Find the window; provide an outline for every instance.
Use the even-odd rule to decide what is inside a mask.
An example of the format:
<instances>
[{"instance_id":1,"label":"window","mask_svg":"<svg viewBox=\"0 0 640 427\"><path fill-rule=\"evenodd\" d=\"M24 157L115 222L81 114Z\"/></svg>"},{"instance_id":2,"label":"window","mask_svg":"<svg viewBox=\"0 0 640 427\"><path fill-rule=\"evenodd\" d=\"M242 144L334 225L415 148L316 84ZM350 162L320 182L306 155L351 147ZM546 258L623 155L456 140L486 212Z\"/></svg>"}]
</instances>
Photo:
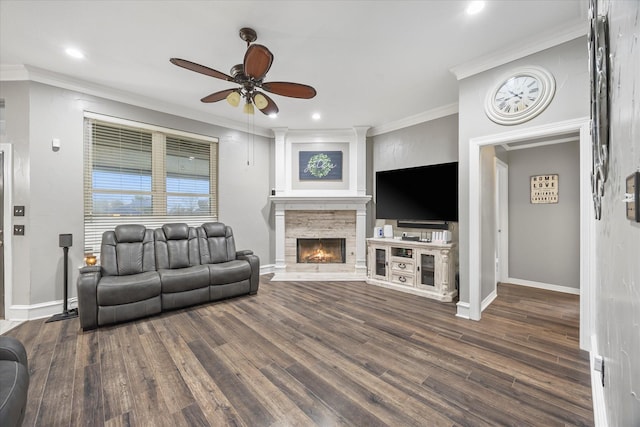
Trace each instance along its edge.
<instances>
[{"instance_id":1,"label":"window","mask_svg":"<svg viewBox=\"0 0 640 427\"><path fill-rule=\"evenodd\" d=\"M85 252L99 254L102 233L124 223L142 224L151 229L170 222L184 222L194 226L217 219L217 139L117 119L105 118L87 113L85 118L84 195Z\"/></svg>"}]
</instances>

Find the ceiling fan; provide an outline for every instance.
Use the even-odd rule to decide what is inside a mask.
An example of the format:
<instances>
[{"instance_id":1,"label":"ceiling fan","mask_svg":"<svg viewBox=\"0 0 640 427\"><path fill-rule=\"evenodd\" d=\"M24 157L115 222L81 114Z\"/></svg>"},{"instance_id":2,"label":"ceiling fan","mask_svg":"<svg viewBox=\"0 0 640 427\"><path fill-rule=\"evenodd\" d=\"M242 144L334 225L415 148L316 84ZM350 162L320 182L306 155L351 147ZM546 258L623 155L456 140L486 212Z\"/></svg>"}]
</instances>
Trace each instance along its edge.
<instances>
[{"instance_id":1,"label":"ceiling fan","mask_svg":"<svg viewBox=\"0 0 640 427\"><path fill-rule=\"evenodd\" d=\"M274 57L267 47L259 44L252 44L257 38L257 34L252 28L242 28L239 32L239 37L247 43L247 50L242 64L238 64L232 67L229 75L211 68L186 60L178 58L171 58L170 62L183 68L209 76L238 84L240 87L216 92L202 98L201 102L208 103L216 102L225 99L233 106L238 106L242 97L246 101L244 112L248 114L254 114L253 104L265 115L272 115L277 114L279 110L275 102L262 91L289 97L305 99L313 98L316 94L316 90L311 86L297 83L285 82L265 82L264 79L271 66Z\"/></svg>"}]
</instances>

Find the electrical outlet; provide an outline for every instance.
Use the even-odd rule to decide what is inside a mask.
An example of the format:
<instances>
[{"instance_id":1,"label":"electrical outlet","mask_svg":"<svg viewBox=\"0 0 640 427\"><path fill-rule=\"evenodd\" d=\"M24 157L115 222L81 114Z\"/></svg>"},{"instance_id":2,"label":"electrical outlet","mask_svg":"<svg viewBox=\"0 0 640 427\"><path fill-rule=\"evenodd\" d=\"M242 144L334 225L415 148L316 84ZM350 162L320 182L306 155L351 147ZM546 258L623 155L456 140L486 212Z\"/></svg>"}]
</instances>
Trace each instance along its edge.
<instances>
[{"instance_id":1,"label":"electrical outlet","mask_svg":"<svg viewBox=\"0 0 640 427\"><path fill-rule=\"evenodd\" d=\"M25 226L23 225L14 225L13 230L13 234L16 235L24 235L25 233Z\"/></svg>"}]
</instances>

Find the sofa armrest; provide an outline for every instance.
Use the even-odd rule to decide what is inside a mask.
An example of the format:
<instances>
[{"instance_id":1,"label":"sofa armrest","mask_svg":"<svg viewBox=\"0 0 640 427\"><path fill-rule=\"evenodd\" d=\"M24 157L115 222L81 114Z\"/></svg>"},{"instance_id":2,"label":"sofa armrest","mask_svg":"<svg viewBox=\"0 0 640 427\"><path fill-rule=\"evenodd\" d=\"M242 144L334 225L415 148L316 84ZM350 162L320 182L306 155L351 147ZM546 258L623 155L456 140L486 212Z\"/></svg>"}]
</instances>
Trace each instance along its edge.
<instances>
[{"instance_id":1,"label":"sofa armrest","mask_svg":"<svg viewBox=\"0 0 640 427\"><path fill-rule=\"evenodd\" d=\"M8 336L0 336L0 360L13 361L17 362L23 365L28 368L28 364L26 351L24 347L20 341L15 338Z\"/></svg>"},{"instance_id":2,"label":"sofa armrest","mask_svg":"<svg viewBox=\"0 0 640 427\"><path fill-rule=\"evenodd\" d=\"M256 294L258 290L259 285L260 273L260 264L259 257L253 254L253 251L249 250L245 250L241 251L236 251L236 258L240 260L244 260L248 261L251 267L250 288L249 294Z\"/></svg>"},{"instance_id":3,"label":"sofa armrest","mask_svg":"<svg viewBox=\"0 0 640 427\"><path fill-rule=\"evenodd\" d=\"M81 327L86 330L96 328L98 325L97 320L98 316L97 293L97 287L102 275L102 271L100 266L89 266L80 268L80 273L78 277L77 284L78 310Z\"/></svg>"}]
</instances>

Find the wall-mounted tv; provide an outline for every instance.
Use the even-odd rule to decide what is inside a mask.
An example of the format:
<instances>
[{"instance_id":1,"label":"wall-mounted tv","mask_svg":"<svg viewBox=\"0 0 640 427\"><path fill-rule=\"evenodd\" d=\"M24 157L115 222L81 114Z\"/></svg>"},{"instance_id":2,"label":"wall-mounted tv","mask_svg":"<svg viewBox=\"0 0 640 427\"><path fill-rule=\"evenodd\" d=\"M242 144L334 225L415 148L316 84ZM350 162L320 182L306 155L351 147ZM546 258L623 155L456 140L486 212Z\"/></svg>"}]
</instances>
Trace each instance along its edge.
<instances>
[{"instance_id":1,"label":"wall-mounted tv","mask_svg":"<svg viewBox=\"0 0 640 427\"><path fill-rule=\"evenodd\" d=\"M458 222L458 162L448 163L393 170L382 171L376 172L376 219L386 219L424 221L441 221Z\"/></svg>"}]
</instances>

